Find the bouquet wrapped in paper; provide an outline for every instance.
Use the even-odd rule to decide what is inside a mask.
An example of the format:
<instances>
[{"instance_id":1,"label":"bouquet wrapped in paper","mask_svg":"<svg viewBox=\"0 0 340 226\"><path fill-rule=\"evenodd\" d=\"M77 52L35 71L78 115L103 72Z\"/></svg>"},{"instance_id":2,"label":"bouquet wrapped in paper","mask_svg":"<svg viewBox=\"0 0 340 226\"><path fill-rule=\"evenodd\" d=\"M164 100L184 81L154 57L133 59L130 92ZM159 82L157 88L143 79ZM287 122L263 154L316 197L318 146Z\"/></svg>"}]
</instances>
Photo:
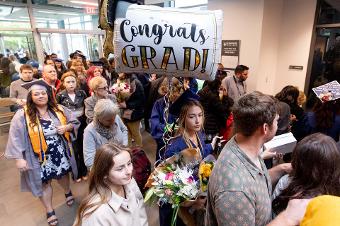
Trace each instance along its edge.
<instances>
[{"instance_id":1,"label":"bouquet wrapped in paper","mask_svg":"<svg viewBox=\"0 0 340 226\"><path fill-rule=\"evenodd\" d=\"M154 171L150 176L146 185L145 186L150 188L146 193L144 201L147 202L157 202L158 206L167 203L171 204L173 209L174 209L172 218L171 225L175 225L180 204L186 201L193 200L196 198L199 192L199 182L195 180L194 173L192 166L200 163L200 157L195 149L184 149L181 153L170 158L166 160L156 167Z\"/></svg>"},{"instance_id":2,"label":"bouquet wrapped in paper","mask_svg":"<svg viewBox=\"0 0 340 226\"><path fill-rule=\"evenodd\" d=\"M128 100L131 95L131 87L129 83L124 80L119 80L118 78L117 83L115 83L111 88L111 93L115 94L116 97L118 102L120 103L125 101Z\"/></svg>"}]
</instances>

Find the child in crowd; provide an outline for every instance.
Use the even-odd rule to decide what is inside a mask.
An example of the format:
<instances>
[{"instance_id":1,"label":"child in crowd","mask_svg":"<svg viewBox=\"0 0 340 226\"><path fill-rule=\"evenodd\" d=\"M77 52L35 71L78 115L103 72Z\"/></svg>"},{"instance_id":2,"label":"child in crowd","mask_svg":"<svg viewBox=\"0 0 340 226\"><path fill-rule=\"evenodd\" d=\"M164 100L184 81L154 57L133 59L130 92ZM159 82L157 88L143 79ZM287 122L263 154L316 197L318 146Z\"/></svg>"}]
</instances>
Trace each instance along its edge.
<instances>
[{"instance_id":1,"label":"child in crowd","mask_svg":"<svg viewBox=\"0 0 340 226\"><path fill-rule=\"evenodd\" d=\"M143 197L135 181L132 177L132 172L133 168L129 149L122 147L111 142L100 147L97 151L95 157L94 164L91 170L89 186L89 193L84 199L79 207L74 226L91 226L95 225L118 226L147 226L148 224L147 217L144 204Z\"/></svg>"},{"instance_id":2,"label":"child in crowd","mask_svg":"<svg viewBox=\"0 0 340 226\"><path fill-rule=\"evenodd\" d=\"M79 85L75 73L72 71L68 71L62 75L61 80L62 85L61 86L62 91L57 94L56 98L58 103L70 109L80 122L81 124L78 130L77 139L73 143L78 170L78 175L77 182L82 181L80 179L87 180L87 169L84 163L83 150L83 136L84 130L86 126L86 117L84 114L84 101L87 97L85 91L77 89Z\"/></svg>"}]
</instances>

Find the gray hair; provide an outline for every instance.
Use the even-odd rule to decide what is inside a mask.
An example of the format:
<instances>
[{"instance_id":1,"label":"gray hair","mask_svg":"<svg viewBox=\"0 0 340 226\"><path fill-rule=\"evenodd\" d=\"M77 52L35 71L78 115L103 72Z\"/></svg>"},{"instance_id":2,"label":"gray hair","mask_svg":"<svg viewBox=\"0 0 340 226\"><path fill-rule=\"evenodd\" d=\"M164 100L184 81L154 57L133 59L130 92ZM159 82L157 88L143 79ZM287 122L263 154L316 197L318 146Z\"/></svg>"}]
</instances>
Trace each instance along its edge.
<instances>
[{"instance_id":1,"label":"gray hair","mask_svg":"<svg viewBox=\"0 0 340 226\"><path fill-rule=\"evenodd\" d=\"M94 120L98 121L100 119L104 118L104 117L112 115L112 116L117 115L120 113L119 108L112 100L108 99L99 99L94 108Z\"/></svg>"}]
</instances>

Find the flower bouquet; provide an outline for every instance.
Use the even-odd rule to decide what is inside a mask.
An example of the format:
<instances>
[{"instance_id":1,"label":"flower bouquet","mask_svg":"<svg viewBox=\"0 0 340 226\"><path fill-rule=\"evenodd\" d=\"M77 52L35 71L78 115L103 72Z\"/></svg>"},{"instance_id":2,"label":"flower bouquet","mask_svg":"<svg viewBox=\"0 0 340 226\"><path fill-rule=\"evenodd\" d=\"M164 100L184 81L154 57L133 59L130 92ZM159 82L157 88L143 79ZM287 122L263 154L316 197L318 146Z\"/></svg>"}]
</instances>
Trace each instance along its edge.
<instances>
[{"instance_id":1,"label":"flower bouquet","mask_svg":"<svg viewBox=\"0 0 340 226\"><path fill-rule=\"evenodd\" d=\"M147 202L157 202L158 206L167 203L171 204L173 209L174 209L171 222L172 226L176 225L177 216L180 205L182 202L190 200L194 200L197 196L199 192L199 183L195 179L193 175L193 171L190 166L192 164L185 164L194 161L196 161L198 157L195 149L185 149L184 152L174 156L166 160L158 166L150 176L146 185L145 186L150 188L146 193L144 201Z\"/></svg>"},{"instance_id":2,"label":"flower bouquet","mask_svg":"<svg viewBox=\"0 0 340 226\"><path fill-rule=\"evenodd\" d=\"M208 187L208 184L211 173L214 166L214 161L208 160L203 160L200 165L199 170L199 174L200 186L201 192L206 192Z\"/></svg>"},{"instance_id":3,"label":"flower bouquet","mask_svg":"<svg viewBox=\"0 0 340 226\"><path fill-rule=\"evenodd\" d=\"M111 88L111 93L115 94L118 102L120 103L125 101L128 100L131 95L131 87L129 83L123 80L122 81L118 80L117 79L117 83L114 84Z\"/></svg>"}]
</instances>

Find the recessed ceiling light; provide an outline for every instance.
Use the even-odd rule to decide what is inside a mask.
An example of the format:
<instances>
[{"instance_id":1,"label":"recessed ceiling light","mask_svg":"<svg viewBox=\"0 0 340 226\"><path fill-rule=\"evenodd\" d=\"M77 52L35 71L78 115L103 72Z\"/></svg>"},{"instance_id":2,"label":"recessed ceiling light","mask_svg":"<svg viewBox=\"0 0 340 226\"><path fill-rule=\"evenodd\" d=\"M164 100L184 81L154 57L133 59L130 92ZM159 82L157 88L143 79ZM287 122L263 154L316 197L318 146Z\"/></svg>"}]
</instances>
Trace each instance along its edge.
<instances>
[{"instance_id":1,"label":"recessed ceiling light","mask_svg":"<svg viewBox=\"0 0 340 226\"><path fill-rule=\"evenodd\" d=\"M72 3L84 5L98 6L98 3L90 2L76 1L69 1Z\"/></svg>"}]
</instances>

